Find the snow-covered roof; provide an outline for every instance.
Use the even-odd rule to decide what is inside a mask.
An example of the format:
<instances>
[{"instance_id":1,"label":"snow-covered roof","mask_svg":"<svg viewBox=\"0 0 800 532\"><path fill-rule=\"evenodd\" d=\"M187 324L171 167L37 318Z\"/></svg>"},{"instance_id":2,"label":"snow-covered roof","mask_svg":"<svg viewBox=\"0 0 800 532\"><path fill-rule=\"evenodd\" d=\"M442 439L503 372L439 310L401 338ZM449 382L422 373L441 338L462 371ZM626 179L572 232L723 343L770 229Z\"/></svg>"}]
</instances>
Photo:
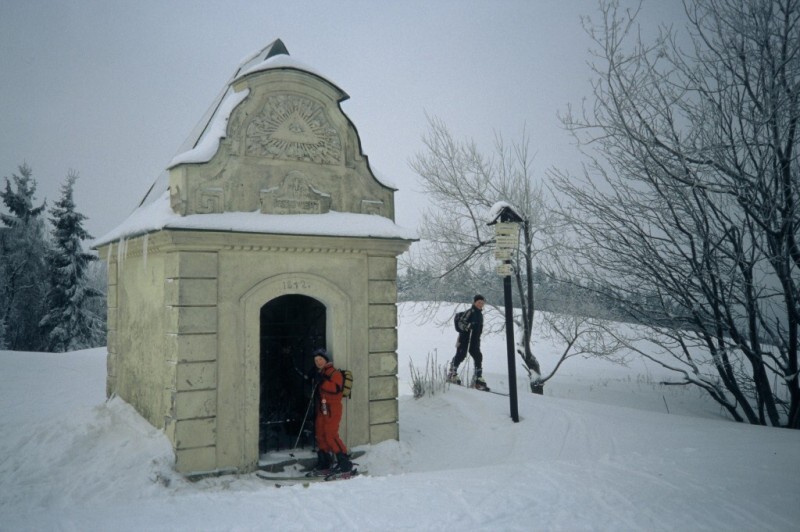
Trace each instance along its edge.
<instances>
[{"instance_id":1,"label":"snow-covered roof","mask_svg":"<svg viewBox=\"0 0 800 532\"><path fill-rule=\"evenodd\" d=\"M140 207L159 198L162 192L168 188L169 180L169 168L181 163L196 162L207 162L216 152L220 139L225 137L227 121L232 110L249 92L243 91L238 100L234 97L231 85L245 73L267 64L274 68L294 68L312 73L321 77L321 75L300 62L292 60L291 62L277 60L282 56L289 58L287 50L281 40L277 39L265 47L244 57L240 62L233 74L196 125L188 135L167 167L161 172L140 202Z\"/></svg>"},{"instance_id":2,"label":"snow-covered roof","mask_svg":"<svg viewBox=\"0 0 800 532\"><path fill-rule=\"evenodd\" d=\"M165 191L157 200L138 209L118 227L92 242L92 247L96 248L112 242L126 239L164 229L214 231L320 236L336 236L414 240L418 238L415 231L398 226L390 219L376 215L337 212L333 211L323 214L263 214L258 211L252 212L230 212L181 216L172 210L169 199L169 192Z\"/></svg>"},{"instance_id":3,"label":"snow-covered roof","mask_svg":"<svg viewBox=\"0 0 800 532\"><path fill-rule=\"evenodd\" d=\"M265 47L244 57L239 64L231 77L198 123L192 130L164 171L160 174L141 201L140 207L155 200L169 186L169 169L179 164L208 162L218 150L220 140L226 136L226 128L231 112L247 97L248 91L234 92L232 87L235 82L248 75L258 72L273 69L294 69L310 73L336 86L329 78L317 70L291 57L284 44L279 38ZM397 186L384 176L373 170L373 174L378 181L386 187L397 190ZM344 100L350 97L339 89L345 95Z\"/></svg>"},{"instance_id":4,"label":"snow-covered roof","mask_svg":"<svg viewBox=\"0 0 800 532\"><path fill-rule=\"evenodd\" d=\"M226 85L221 94L215 100L198 127L194 129L190 139L194 138L190 149L184 144L183 151L179 151L169 164L168 169L183 163L204 163L210 161L219 146L219 141L226 136L226 127L231 113L248 95L249 91L234 92L232 88L236 81L248 75L262 71L276 69L292 69L304 71L315 75L331 83L328 78L309 66L292 58L281 40L277 39L266 47L244 58Z\"/></svg>"},{"instance_id":5,"label":"snow-covered roof","mask_svg":"<svg viewBox=\"0 0 800 532\"><path fill-rule=\"evenodd\" d=\"M332 212L314 215L271 215L254 212L245 213L233 212L180 216L172 211L169 200L169 169L180 164L209 162L217 152L220 142L226 135L228 121L232 112L249 94L249 88L235 92L232 87L239 79L257 72L273 69L294 69L310 73L336 86L330 79L311 67L291 57L282 41L278 39L265 47L243 58L228 82L187 138L167 167L159 176L147 192L137 208L122 224L92 243L93 248L112 242L163 229L186 229L306 235L393 238L417 240L416 233L398 226L390 219L372 215ZM388 179L371 169L376 179L387 188L398 189ZM347 95L339 89L347 100Z\"/></svg>"},{"instance_id":6,"label":"snow-covered roof","mask_svg":"<svg viewBox=\"0 0 800 532\"><path fill-rule=\"evenodd\" d=\"M191 149L177 154L168 165L167 169L185 163L204 163L210 161L217 152L221 139L225 138L228 120L233 109L248 96L250 90L243 90L238 93L229 88L216 111L211 117L203 135L199 138Z\"/></svg>"},{"instance_id":7,"label":"snow-covered roof","mask_svg":"<svg viewBox=\"0 0 800 532\"><path fill-rule=\"evenodd\" d=\"M491 207L488 213L487 217L489 225L496 223L501 214L505 210L510 210L513 214L522 219L524 217L519 213L521 212L508 202L504 201L498 201Z\"/></svg>"}]
</instances>

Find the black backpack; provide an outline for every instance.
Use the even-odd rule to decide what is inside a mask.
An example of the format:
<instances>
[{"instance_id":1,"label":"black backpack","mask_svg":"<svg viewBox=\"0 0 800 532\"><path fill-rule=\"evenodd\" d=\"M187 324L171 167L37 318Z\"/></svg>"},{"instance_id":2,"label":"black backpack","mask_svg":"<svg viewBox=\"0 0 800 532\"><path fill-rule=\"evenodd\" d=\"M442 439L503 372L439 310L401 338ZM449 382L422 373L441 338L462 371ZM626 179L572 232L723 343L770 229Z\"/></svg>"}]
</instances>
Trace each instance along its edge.
<instances>
[{"instance_id":1,"label":"black backpack","mask_svg":"<svg viewBox=\"0 0 800 532\"><path fill-rule=\"evenodd\" d=\"M461 333L468 332L468 328L467 328L464 328L464 323L462 323L462 320L465 316L469 310L466 310L461 312L457 312L454 317L454 327L457 332ZM466 322L467 327L470 325Z\"/></svg>"}]
</instances>

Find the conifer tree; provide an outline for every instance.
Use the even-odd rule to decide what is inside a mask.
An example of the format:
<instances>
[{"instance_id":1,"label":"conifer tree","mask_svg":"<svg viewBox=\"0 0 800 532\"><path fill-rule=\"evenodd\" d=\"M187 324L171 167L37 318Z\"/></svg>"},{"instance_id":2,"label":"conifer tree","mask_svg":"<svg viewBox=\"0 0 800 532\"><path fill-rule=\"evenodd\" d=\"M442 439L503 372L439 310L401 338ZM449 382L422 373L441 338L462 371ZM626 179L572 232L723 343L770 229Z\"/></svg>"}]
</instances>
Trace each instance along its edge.
<instances>
[{"instance_id":1,"label":"conifer tree","mask_svg":"<svg viewBox=\"0 0 800 532\"><path fill-rule=\"evenodd\" d=\"M52 229L53 245L48 260L50 285L48 294L49 310L40 323L45 332L48 351L61 352L86 348L95 346L103 331L102 321L92 310L92 299L102 294L87 283L88 266L98 257L83 251L81 241L92 237L83 227L84 215L76 211L73 195L74 185L79 175L71 170L61 190L61 197L50 210Z\"/></svg>"},{"instance_id":2,"label":"conifer tree","mask_svg":"<svg viewBox=\"0 0 800 532\"><path fill-rule=\"evenodd\" d=\"M4 319L0 319L0 350L6 349L7 347L5 337L6 339L5 326L5 321Z\"/></svg>"},{"instance_id":3,"label":"conifer tree","mask_svg":"<svg viewBox=\"0 0 800 532\"><path fill-rule=\"evenodd\" d=\"M5 178L5 189L0 192L0 198L7 209L7 213L0 212L0 221L5 227L0 228L0 319L3 323L0 332L4 331L4 343L6 348L16 350L39 350L44 347L39 322L44 312L47 281L45 258L48 246L43 221L41 216L45 208L45 202L35 208L36 182L28 165L24 164L18 167L19 175L13 173L11 180Z\"/></svg>"}]
</instances>

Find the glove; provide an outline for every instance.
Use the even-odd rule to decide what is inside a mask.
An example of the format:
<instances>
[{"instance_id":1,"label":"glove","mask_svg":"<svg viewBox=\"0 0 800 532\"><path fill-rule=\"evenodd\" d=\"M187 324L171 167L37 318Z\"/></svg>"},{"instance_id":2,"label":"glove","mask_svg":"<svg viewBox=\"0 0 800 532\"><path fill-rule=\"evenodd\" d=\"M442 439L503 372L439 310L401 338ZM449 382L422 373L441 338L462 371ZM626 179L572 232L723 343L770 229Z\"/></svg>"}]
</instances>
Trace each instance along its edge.
<instances>
[{"instance_id":1,"label":"glove","mask_svg":"<svg viewBox=\"0 0 800 532\"><path fill-rule=\"evenodd\" d=\"M303 378L307 381L315 382L318 383L321 378L320 374L316 368L311 368L307 373L303 375Z\"/></svg>"}]
</instances>

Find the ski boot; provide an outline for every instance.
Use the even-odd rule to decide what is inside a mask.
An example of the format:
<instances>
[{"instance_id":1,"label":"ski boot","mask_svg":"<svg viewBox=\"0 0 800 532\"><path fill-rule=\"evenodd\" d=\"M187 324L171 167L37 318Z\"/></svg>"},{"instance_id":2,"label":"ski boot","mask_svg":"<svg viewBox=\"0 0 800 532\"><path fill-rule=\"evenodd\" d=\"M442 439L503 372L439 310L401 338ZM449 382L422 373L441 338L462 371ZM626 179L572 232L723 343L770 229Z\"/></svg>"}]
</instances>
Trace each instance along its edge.
<instances>
[{"instance_id":1,"label":"ski boot","mask_svg":"<svg viewBox=\"0 0 800 532\"><path fill-rule=\"evenodd\" d=\"M451 363L449 367L447 372L446 381L453 384L461 385L462 383L460 378L457 372L457 368Z\"/></svg>"},{"instance_id":2,"label":"ski boot","mask_svg":"<svg viewBox=\"0 0 800 532\"><path fill-rule=\"evenodd\" d=\"M353 467L354 465L351 461L349 456L345 453L337 453L336 456L337 460L337 464L333 467L325 478L326 481L338 480L342 480L351 478L357 474L357 470Z\"/></svg>"},{"instance_id":3,"label":"ski boot","mask_svg":"<svg viewBox=\"0 0 800 532\"><path fill-rule=\"evenodd\" d=\"M317 463L312 470L308 472L306 476L311 477L324 477L331 473L332 469L332 458L331 454L323 451L317 451L318 460Z\"/></svg>"},{"instance_id":4,"label":"ski boot","mask_svg":"<svg viewBox=\"0 0 800 532\"><path fill-rule=\"evenodd\" d=\"M338 472L350 472L353 468L353 464L349 457L346 453L337 453L336 457L337 459L337 464L332 470Z\"/></svg>"},{"instance_id":5,"label":"ski boot","mask_svg":"<svg viewBox=\"0 0 800 532\"><path fill-rule=\"evenodd\" d=\"M488 386L482 376L482 370L477 368L475 377L473 380L472 387L479 390L484 391L488 391L490 390Z\"/></svg>"}]
</instances>

